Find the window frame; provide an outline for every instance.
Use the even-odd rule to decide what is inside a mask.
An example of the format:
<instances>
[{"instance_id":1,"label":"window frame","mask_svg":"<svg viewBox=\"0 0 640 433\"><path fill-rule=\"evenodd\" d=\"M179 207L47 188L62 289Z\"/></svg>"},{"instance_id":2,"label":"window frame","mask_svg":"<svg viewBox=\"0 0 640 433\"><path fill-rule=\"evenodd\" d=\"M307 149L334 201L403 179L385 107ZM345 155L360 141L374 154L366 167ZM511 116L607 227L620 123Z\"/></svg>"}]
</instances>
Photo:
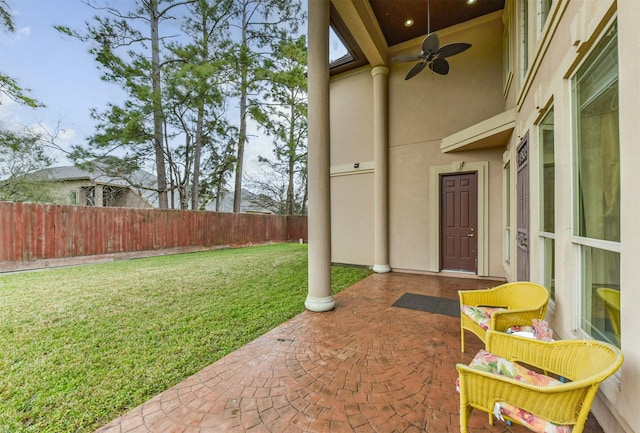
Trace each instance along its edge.
<instances>
[{"instance_id":1,"label":"window frame","mask_svg":"<svg viewBox=\"0 0 640 433\"><path fill-rule=\"evenodd\" d=\"M546 242L551 241L553 250L552 257L552 261L555 262L555 246L556 238L554 221L554 229L552 232L545 230L545 219L544 215L545 209L545 182L546 176L544 171L545 165L544 142L545 136L544 131L552 131L554 137L553 144L553 169L555 173L555 114L554 105L551 104L542 118L538 126L539 168L539 188L538 192L539 212L538 230L539 244L539 256L541 265L539 270L540 278L550 290L551 294L551 300L555 302L555 263L552 263L554 271L551 276L551 281L547 283L547 271ZM550 115L553 116L551 126L546 121ZM555 220L555 200L554 198L553 205L554 208L553 217ZM555 175L554 176L553 190L555 198Z\"/></svg>"},{"instance_id":2,"label":"window frame","mask_svg":"<svg viewBox=\"0 0 640 433\"><path fill-rule=\"evenodd\" d=\"M591 275L587 276L584 267L584 254L587 248L619 255L619 264L621 260L621 249L622 239L615 241L586 237L579 234L579 197L578 166L579 162L578 147L579 134L578 130L580 111L579 104L584 101L578 101L575 87L578 76L584 65L598 57L609 45L601 45L604 38L615 28L615 44L618 45L618 38L617 17L614 17L604 28L591 48L574 71L569 79L570 83L571 115L571 160L572 172L571 179L572 210L571 214L572 226L570 241L573 289L572 302L576 307L576 314L572 316L572 326L581 338L596 339L593 334L584 328L585 319L591 321L593 311L589 311L588 318L584 307L593 297L593 284L589 292L585 286L591 279ZM617 70L615 81L619 81L619 70ZM620 133L618 124L618 134Z\"/></svg>"}]
</instances>

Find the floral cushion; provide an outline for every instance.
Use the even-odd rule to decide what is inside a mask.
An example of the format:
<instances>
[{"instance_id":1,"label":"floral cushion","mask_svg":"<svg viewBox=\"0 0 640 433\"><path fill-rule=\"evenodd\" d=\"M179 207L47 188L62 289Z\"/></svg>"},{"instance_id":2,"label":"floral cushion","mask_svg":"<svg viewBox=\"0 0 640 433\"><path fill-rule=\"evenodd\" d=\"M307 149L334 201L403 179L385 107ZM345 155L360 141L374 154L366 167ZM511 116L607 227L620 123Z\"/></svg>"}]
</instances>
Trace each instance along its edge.
<instances>
[{"instance_id":1,"label":"floral cushion","mask_svg":"<svg viewBox=\"0 0 640 433\"><path fill-rule=\"evenodd\" d=\"M571 433L573 429L572 426L555 424L549 421L543 419L526 411L505 402L496 402L494 409L494 415L499 419L504 421L503 415L523 425L534 432L541 433Z\"/></svg>"},{"instance_id":2,"label":"floral cushion","mask_svg":"<svg viewBox=\"0 0 640 433\"><path fill-rule=\"evenodd\" d=\"M462 304L461 307L461 312L467 316L472 320L478 324L482 329L487 330L489 326L492 314L498 311L505 311L507 308L497 307L490 307L470 306Z\"/></svg>"},{"instance_id":3,"label":"floral cushion","mask_svg":"<svg viewBox=\"0 0 640 433\"><path fill-rule=\"evenodd\" d=\"M498 356L484 350L480 350L476 355L469 365L472 368L493 374L510 377L522 382L539 386L553 386L561 384L562 382L551 377L532 371L521 365ZM494 413L497 418L503 420L504 415L538 433L570 433L572 429L570 426L560 426L540 418L530 413L505 402L496 402ZM456 383L456 388L459 393L459 377Z\"/></svg>"},{"instance_id":4,"label":"floral cushion","mask_svg":"<svg viewBox=\"0 0 640 433\"><path fill-rule=\"evenodd\" d=\"M469 365L470 367L481 371L513 378L521 382L539 386L551 386L558 385L562 383L554 378L546 375L534 372L519 364L493 354L484 350L480 350L476 355Z\"/></svg>"}]
</instances>

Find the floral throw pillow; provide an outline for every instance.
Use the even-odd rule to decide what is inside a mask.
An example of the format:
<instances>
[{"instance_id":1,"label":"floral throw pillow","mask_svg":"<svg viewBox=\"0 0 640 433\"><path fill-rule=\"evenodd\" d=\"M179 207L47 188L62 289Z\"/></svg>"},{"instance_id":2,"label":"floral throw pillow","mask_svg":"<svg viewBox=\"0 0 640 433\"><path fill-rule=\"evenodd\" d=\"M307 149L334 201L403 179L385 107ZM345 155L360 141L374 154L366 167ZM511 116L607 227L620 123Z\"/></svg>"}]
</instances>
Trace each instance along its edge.
<instances>
[{"instance_id":1,"label":"floral throw pillow","mask_svg":"<svg viewBox=\"0 0 640 433\"><path fill-rule=\"evenodd\" d=\"M509 334L513 334L519 332L524 332L531 333L532 336L533 334L533 329L535 329L531 326L523 325L513 325L506 330L505 333Z\"/></svg>"}]
</instances>

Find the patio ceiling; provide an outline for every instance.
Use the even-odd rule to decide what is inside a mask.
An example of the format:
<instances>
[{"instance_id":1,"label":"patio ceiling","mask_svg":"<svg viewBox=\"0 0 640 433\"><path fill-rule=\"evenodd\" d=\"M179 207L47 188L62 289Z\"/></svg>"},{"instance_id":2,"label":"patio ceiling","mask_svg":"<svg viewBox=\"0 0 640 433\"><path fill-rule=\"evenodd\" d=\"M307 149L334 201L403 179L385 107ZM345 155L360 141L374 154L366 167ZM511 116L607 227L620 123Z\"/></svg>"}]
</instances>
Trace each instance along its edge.
<instances>
[{"instance_id":1,"label":"patio ceiling","mask_svg":"<svg viewBox=\"0 0 640 433\"><path fill-rule=\"evenodd\" d=\"M358 39L352 18L348 11L353 10L362 20L362 26L370 28L378 27L387 48L426 35L430 27L432 33L479 17L503 9L505 0L477 0L470 5L467 0L333 0L331 15L332 26L347 48L349 54L331 65L331 74L340 73L370 63ZM404 25L409 19L414 21L411 26Z\"/></svg>"}]
</instances>

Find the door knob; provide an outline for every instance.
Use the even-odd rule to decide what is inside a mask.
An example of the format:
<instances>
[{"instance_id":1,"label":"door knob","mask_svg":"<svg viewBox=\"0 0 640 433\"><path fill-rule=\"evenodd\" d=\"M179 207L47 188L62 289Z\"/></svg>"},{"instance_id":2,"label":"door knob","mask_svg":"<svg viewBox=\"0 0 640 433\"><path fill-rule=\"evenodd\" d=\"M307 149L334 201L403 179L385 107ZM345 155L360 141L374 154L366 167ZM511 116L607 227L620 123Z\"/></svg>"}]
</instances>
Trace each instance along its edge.
<instances>
[{"instance_id":1,"label":"door knob","mask_svg":"<svg viewBox=\"0 0 640 433\"><path fill-rule=\"evenodd\" d=\"M474 237L474 234L472 233L467 234L468 237Z\"/></svg>"}]
</instances>

